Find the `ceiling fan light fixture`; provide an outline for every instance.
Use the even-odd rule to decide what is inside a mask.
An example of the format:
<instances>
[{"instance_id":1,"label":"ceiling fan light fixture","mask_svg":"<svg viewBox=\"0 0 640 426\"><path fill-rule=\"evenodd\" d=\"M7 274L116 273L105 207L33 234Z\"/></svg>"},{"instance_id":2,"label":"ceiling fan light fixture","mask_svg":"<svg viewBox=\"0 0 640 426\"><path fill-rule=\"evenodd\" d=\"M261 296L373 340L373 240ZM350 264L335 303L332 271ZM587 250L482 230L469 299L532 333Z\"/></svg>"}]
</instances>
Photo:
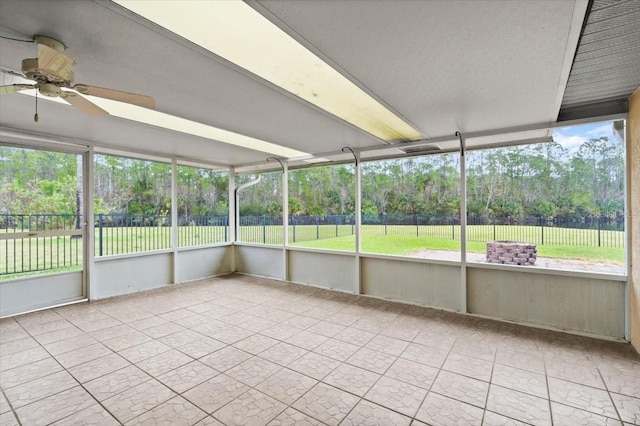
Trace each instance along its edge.
<instances>
[{"instance_id":1,"label":"ceiling fan light fixture","mask_svg":"<svg viewBox=\"0 0 640 426\"><path fill-rule=\"evenodd\" d=\"M262 15L242 1L225 1L113 0L118 4L138 15L223 58L306 101L387 142L414 140L425 138L408 123Z\"/></svg>"}]
</instances>

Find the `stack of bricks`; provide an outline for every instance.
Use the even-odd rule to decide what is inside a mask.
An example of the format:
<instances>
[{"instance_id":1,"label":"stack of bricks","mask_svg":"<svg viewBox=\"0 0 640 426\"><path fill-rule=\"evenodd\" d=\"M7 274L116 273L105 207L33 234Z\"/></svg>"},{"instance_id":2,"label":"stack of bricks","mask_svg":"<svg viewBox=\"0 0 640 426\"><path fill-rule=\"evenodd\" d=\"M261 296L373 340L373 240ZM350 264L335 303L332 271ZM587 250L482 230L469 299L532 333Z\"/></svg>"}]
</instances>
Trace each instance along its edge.
<instances>
[{"instance_id":1,"label":"stack of bricks","mask_svg":"<svg viewBox=\"0 0 640 426\"><path fill-rule=\"evenodd\" d=\"M508 241L495 241L493 242L488 242L486 249L486 260L490 263L495 263L517 265L534 265L537 258L537 249L535 244L523 243Z\"/></svg>"}]
</instances>

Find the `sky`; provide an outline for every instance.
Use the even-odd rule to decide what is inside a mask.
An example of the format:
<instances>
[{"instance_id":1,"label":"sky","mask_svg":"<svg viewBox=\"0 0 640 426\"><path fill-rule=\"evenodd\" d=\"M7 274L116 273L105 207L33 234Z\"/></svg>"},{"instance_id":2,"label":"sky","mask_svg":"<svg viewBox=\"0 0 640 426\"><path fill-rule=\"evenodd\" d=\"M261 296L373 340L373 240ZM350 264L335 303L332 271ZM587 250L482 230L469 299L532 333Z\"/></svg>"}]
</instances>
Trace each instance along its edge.
<instances>
[{"instance_id":1,"label":"sky","mask_svg":"<svg viewBox=\"0 0 640 426\"><path fill-rule=\"evenodd\" d=\"M617 139L613 132L613 122L611 121L606 122L594 123L554 129L553 134L553 140L561 145L570 152L568 154L574 154L580 147L583 143L591 139L602 137L607 137L612 141L616 141Z\"/></svg>"}]
</instances>

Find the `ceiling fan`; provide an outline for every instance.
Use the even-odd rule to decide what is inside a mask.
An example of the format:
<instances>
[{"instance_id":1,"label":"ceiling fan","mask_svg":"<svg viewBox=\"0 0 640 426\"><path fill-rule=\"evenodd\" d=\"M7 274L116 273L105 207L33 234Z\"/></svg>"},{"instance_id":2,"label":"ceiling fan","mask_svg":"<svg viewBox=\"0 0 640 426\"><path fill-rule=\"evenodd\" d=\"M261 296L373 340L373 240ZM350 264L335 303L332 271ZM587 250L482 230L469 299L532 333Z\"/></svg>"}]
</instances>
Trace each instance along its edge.
<instances>
[{"instance_id":1,"label":"ceiling fan","mask_svg":"<svg viewBox=\"0 0 640 426\"><path fill-rule=\"evenodd\" d=\"M42 95L49 97L59 97L85 114L96 116L110 115L104 109L78 94L90 95L132 104L151 109L155 108L155 101L151 97L132 93L83 84L74 84L73 67L75 63L74 59L63 53L66 48L64 44L54 39L43 36L35 36L34 41L38 47L38 57L22 60L22 75L11 71L1 71L35 81L35 84L15 84L0 86L0 95L8 94L31 89L36 89ZM38 121L37 110L33 120Z\"/></svg>"}]
</instances>

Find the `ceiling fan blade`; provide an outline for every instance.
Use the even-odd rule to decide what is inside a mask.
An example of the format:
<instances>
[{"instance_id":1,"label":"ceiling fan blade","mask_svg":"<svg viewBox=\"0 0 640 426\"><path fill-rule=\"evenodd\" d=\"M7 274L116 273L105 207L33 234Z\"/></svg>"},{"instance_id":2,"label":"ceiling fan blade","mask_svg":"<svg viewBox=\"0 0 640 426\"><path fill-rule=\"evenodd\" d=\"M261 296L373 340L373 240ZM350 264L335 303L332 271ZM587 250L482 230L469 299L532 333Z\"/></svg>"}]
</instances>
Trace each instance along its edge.
<instances>
[{"instance_id":1,"label":"ceiling fan blade","mask_svg":"<svg viewBox=\"0 0 640 426\"><path fill-rule=\"evenodd\" d=\"M76 84L72 88L82 94L90 95L118 101L132 104L151 109L155 109L155 100L151 97L127 92L104 88L82 84Z\"/></svg>"},{"instance_id":2,"label":"ceiling fan blade","mask_svg":"<svg viewBox=\"0 0 640 426\"><path fill-rule=\"evenodd\" d=\"M38 69L53 80L57 80L65 82L70 82L73 78L73 66L75 62L72 58L43 44L38 44Z\"/></svg>"},{"instance_id":3,"label":"ceiling fan blade","mask_svg":"<svg viewBox=\"0 0 640 426\"><path fill-rule=\"evenodd\" d=\"M10 85L0 86L0 94L8 94L13 93L24 90L32 89L36 88L36 85L22 84L14 84Z\"/></svg>"},{"instance_id":4,"label":"ceiling fan blade","mask_svg":"<svg viewBox=\"0 0 640 426\"><path fill-rule=\"evenodd\" d=\"M85 98L75 93L69 92L64 92L61 96L64 100L70 104L84 113L89 115L96 116L102 116L109 115L108 112L91 102Z\"/></svg>"}]
</instances>

